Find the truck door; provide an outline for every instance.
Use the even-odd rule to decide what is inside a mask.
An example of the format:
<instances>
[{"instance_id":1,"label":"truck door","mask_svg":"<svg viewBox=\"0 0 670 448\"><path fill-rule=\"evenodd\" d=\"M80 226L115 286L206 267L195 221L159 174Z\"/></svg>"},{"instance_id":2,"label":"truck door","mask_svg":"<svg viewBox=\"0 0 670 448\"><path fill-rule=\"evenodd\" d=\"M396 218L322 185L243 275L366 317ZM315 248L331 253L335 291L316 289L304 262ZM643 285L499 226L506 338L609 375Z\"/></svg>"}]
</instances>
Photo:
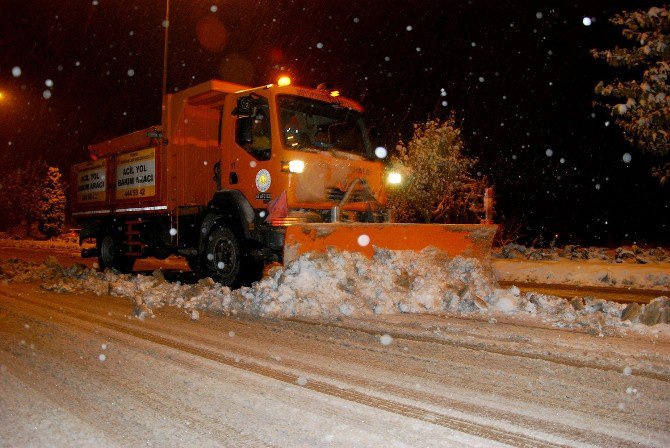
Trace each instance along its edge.
<instances>
[{"instance_id":1,"label":"truck door","mask_svg":"<svg viewBox=\"0 0 670 448\"><path fill-rule=\"evenodd\" d=\"M271 199L272 176L270 166L270 161L272 157L271 118L268 100L261 96L256 104L254 116L242 116L230 115L233 121L232 132L233 144L229 146L230 150L227 169L222 166L222 176L227 176L229 188L240 190L254 207L261 207ZM250 125L250 141L245 142L241 131L244 127Z\"/></svg>"}]
</instances>

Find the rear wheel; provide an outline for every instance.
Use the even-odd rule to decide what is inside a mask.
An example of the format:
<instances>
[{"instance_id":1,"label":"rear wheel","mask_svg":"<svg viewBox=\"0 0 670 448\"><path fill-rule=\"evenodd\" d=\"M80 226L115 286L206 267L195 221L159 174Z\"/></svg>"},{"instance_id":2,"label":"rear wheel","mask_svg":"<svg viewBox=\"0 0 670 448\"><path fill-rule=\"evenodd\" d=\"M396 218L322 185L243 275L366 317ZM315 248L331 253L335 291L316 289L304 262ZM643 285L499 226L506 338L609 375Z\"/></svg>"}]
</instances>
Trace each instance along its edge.
<instances>
[{"instance_id":1,"label":"rear wheel","mask_svg":"<svg viewBox=\"0 0 670 448\"><path fill-rule=\"evenodd\" d=\"M203 261L207 268L208 274L216 281L226 286L232 286L236 283L240 269L240 260L241 260L239 243L233 232L229 229L225 227L217 227L210 235L206 247L206 253Z\"/></svg>"},{"instance_id":2,"label":"rear wheel","mask_svg":"<svg viewBox=\"0 0 670 448\"><path fill-rule=\"evenodd\" d=\"M122 248L122 243L118 238L110 234L106 234L98 238L98 259L100 270L103 271L108 268L117 270L123 273L128 273L132 271L134 265L135 259L124 254Z\"/></svg>"}]
</instances>

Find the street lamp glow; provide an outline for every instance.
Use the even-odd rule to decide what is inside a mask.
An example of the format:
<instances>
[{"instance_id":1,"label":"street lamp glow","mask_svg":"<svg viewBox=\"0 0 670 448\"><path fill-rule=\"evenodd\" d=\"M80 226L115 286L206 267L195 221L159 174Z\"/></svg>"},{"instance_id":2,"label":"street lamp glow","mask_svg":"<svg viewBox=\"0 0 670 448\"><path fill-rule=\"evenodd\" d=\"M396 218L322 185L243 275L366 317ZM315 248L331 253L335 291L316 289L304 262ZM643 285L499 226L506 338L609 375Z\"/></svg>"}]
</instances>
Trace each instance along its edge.
<instances>
[{"instance_id":1,"label":"street lamp glow","mask_svg":"<svg viewBox=\"0 0 670 448\"><path fill-rule=\"evenodd\" d=\"M282 86L287 86L291 84L291 79L287 76L281 76L277 81L277 85L281 87Z\"/></svg>"}]
</instances>

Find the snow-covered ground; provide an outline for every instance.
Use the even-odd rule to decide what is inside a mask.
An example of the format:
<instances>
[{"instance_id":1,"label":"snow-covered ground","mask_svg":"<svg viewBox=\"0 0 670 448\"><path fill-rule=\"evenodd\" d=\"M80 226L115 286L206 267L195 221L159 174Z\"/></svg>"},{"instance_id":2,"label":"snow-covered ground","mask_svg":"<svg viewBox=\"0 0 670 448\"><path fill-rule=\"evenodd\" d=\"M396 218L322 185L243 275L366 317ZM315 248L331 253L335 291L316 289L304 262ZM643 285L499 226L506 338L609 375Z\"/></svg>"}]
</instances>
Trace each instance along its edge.
<instances>
[{"instance_id":1,"label":"snow-covered ground","mask_svg":"<svg viewBox=\"0 0 670 448\"><path fill-rule=\"evenodd\" d=\"M446 447L543 446L600 447L667 446L670 442L670 341L664 334L631 332L599 336L583 331L518 324L506 314L496 321L481 313L445 316L406 313L362 318L317 319L267 319L203 314L194 322L173 307L156 308L156 319L136 320L127 300L105 294L49 292L34 284L15 281L0 286L0 438L2 446L231 446Z\"/></svg>"},{"instance_id":2,"label":"snow-covered ground","mask_svg":"<svg viewBox=\"0 0 670 448\"><path fill-rule=\"evenodd\" d=\"M43 240L29 239L9 238L7 234L0 234L0 247L30 248L47 250L78 251L82 249L78 242L78 236L68 235L62 235L58 238ZM92 243L86 243L84 247L93 247Z\"/></svg>"},{"instance_id":3,"label":"snow-covered ground","mask_svg":"<svg viewBox=\"0 0 670 448\"><path fill-rule=\"evenodd\" d=\"M656 322L667 319L670 300L663 297L637 309L604 300L562 298L498 288L494 273L477 261L426 250L420 254L379 251L372 261L356 254L305 255L287 266L273 268L267 277L250 287L233 291L205 279L193 284L166 281L161 270L150 275L102 273L81 264L60 265L59 259L71 261L70 253L61 252L43 262L14 259L0 261L0 439L8 446L186 446L553 446L668 446L670 442L670 325Z\"/></svg>"}]
</instances>

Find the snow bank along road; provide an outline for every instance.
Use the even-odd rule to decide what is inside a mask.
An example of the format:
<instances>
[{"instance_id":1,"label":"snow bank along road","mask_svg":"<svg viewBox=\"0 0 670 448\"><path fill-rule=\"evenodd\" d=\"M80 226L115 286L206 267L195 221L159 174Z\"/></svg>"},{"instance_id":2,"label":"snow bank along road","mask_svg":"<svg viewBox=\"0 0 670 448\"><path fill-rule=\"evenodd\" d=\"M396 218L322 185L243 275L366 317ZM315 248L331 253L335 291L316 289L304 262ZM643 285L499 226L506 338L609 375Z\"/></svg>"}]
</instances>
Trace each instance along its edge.
<instances>
[{"instance_id":1,"label":"snow bank along road","mask_svg":"<svg viewBox=\"0 0 670 448\"><path fill-rule=\"evenodd\" d=\"M634 265L618 265L607 263L565 261L559 262L546 262L494 259L493 264L494 270L500 282L501 287L508 288L515 284L523 292L537 292L570 299L577 296L584 297L589 296L601 299L627 303L631 302L648 303L656 297L670 294L670 264ZM76 263L82 263L92 268L96 259L82 259L78 250L66 249L62 250L23 246L20 241L0 241L0 260L14 257L33 262L43 262L48 255L55 256L63 266L70 266ZM136 261L135 270L149 272L160 268L166 270L166 274L174 276L183 281L196 280L187 273L180 275L179 270L188 271L188 267L185 261L177 257L171 257L164 260L149 259ZM603 283L602 278L607 278L610 282L619 279L619 286L613 286ZM625 280L630 280L633 286L626 286Z\"/></svg>"},{"instance_id":2,"label":"snow bank along road","mask_svg":"<svg viewBox=\"0 0 670 448\"><path fill-rule=\"evenodd\" d=\"M0 283L0 446L493 446L670 446L670 340L662 335L595 336L580 332L486 321L482 318L450 318L422 315L399 315L367 320L346 319L330 322L273 320L203 315L198 322L189 320L183 311L170 307L155 309L156 318L142 321L133 317L129 301L118 297L49 293L32 284Z\"/></svg>"}]
</instances>

